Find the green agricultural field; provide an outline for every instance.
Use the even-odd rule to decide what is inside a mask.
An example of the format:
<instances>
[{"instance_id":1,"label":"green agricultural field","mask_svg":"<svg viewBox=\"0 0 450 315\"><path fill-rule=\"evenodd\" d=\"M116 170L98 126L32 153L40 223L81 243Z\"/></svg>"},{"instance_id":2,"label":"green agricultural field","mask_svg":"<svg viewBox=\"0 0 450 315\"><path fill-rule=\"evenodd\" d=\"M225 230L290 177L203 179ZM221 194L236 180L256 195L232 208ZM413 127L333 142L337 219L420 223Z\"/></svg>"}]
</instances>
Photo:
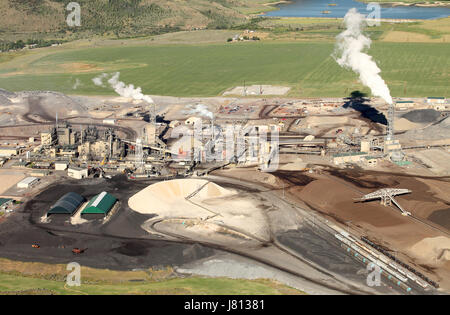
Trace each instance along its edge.
<instances>
[{"instance_id":1,"label":"green agricultural field","mask_svg":"<svg viewBox=\"0 0 450 315\"><path fill-rule=\"evenodd\" d=\"M0 295L5 294L127 294L204 294L220 295L247 294L252 295L267 294L271 295L284 294L304 294L303 292L276 282L265 279L250 280L222 278L191 277L181 278L176 275L171 267L156 270L151 268L137 271L119 271L104 269L98 269L81 266L81 287L68 287L65 280L68 273L65 264L50 264L34 262L21 262L0 258Z\"/></svg>"},{"instance_id":2,"label":"green agricultural field","mask_svg":"<svg viewBox=\"0 0 450 315\"><path fill-rule=\"evenodd\" d=\"M224 278L204 278L194 277L181 279L181 278L156 282L141 281L137 282L124 282L113 284L83 284L79 287L68 287L64 281L58 281L7 274L0 274L0 294L56 294L69 295L74 294L78 295L127 294L159 294L171 294L230 295L236 294L253 295L303 294L302 292L280 284L267 280L235 280Z\"/></svg>"},{"instance_id":3,"label":"green agricultural field","mask_svg":"<svg viewBox=\"0 0 450 315\"><path fill-rule=\"evenodd\" d=\"M303 97L328 96L347 96L353 89L368 92L358 81L357 75L338 66L331 56L335 45L330 42L297 42L293 43L273 42L247 42L249 43L178 45L159 45L123 46L77 49L51 48L38 50L12 58L0 59L0 87L9 90L54 90L69 94L102 95L115 95L111 89L94 86L91 79L104 72L120 71L122 81L142 87L144 93L154 95L190 96L215 96L234 86L245 84L267 84L291 86L290 96ZM450 75L450 49L448 45L436 43L401 43L375 42L369 53L374 57L382 71L382 75L391 89L393 96L448 96ZM81 83L75 91L73 87L77 79Z\"/></svg>"}]
</instances>

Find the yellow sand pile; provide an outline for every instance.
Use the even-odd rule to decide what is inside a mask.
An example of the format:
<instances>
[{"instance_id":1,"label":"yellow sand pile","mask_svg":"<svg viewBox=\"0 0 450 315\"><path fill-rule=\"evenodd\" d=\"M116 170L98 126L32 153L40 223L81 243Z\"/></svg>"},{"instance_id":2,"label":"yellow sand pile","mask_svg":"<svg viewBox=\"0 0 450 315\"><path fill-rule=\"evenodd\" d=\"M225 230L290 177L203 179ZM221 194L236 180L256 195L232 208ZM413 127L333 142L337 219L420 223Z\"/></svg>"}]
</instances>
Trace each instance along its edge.
<instances>
[{"instance_id":1,"label":"yellow sand pile","mask_svg":"<svg viewBox=\"0 0 450 315\"><path fill-rule=\"evenodd\" d=\"M408 130L419 129L424 127L424 124L416 123L410 121L404 118L399 118L401 119L396 120L394 124L395 124L395 129L400 130Z\"/></svg>"},{"instance_id":2,"label":"yellow sand pile","mask_svg":"<svg viewBox=\"0 0 450 315\"><path fill-rule=\"evenodd\" d=\"M437 261L441 262L445 262L450 260L450 238L442 236L431 238L425 238L411 247L410 251L414 256L423 261L429 263L434 263Z\"/></svg>"}]
</instances>

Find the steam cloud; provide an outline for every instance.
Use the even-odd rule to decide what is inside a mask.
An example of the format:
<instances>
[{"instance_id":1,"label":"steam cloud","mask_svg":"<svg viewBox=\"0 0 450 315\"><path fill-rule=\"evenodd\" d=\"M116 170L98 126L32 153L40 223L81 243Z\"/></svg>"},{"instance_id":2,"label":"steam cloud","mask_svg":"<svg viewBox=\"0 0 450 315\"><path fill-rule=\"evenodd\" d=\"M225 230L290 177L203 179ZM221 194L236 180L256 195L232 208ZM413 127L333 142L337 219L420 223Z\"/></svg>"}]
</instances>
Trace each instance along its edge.
<instances>
[{"instance_id":1,"label":"steam cloud","mask_svg":"<svg viewBox=\"0 0 450 315\"><path fill-rule=\"evenodd\" d=\"M194 106L189 106L190 109L187 111L185 111L185 114L199 115L207 118L212 119L214 118L214 114L210 111L208 109L206 105L202 104L198 104Z\"/></svg>"},{"instance_id":2,"label":"steam cloud","mask_svg":"<svg viewBox=\"0 0 450 315\"><path fill-rule=\"evenodd\" d=\"M388 86L379 74L381 71L371 56L362 51L370 48L371 40L362 33L365 21L365 16L359 13L356 8L351 8L344 17L344 22L347 29L336 37L337 41L333 57L341 67L348 68L359 74L360 81L371 89L373 95L380 97L390 104L393 102Z\"/></svg>"},{"instance_id":3,"label":"steam cloud","mask_svg":"<svg viewBox=\"0 0 450 315\"><path fill-rule=\"evenodd\" d=\"M108 80L109 74L104 73L92 79L93 83L98 86L106 87L104 81L107 78L107 82L114 90L117 93L122 97L131 98L135 100L143 100L149 103L153 103L153 99L149 96L142 93L141 87L137 87L135 88L133 84L126 85L125 83L119 80L120 72L115 72Z\"/></svg>"}]
</instances>

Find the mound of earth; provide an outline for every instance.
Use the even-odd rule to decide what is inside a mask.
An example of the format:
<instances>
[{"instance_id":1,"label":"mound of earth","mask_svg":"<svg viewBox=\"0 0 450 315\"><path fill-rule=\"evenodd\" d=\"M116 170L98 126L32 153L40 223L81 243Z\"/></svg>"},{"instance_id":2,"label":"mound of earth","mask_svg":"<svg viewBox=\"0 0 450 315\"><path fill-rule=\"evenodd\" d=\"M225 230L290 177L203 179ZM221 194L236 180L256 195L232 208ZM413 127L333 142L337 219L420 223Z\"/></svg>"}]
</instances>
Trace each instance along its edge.
<instances>
[{"instance_id":1,"label":"mound of earth","mask_svg":"<svg viewBox=\"0 0 450 315\"><path fill-rule=\"evenodd\" d=\"M168 210L178 208L180 204L184 204L186 202L186 198L197 191L199 191L193 197L202 199L223 197L233 194L232 192L221 187L214 183L201 179L176 179L178 180L164 181L151 185L130 198L129 203L130 208L140 213L146 214L151 213L158 213L158 210Z\"/></svg>"},{"instance_id":2,"label":"mound of earth","mask_svg":"<svg viewBox=\"0 0 450 315\"><path fill-rule=\"evenodd\" d=\"M179 179L160 182L149 186L136 194L129 199L128 204L131 209L142 214L155 214L157 219L162 219L166 227L171 226L178 230L181 226L181 233L191 233L205 237L217 236L223 226L240 231L245 231L260 238L270 239L269 227L262 209L264 209L263 204L251 195L223 188L216 184L203 179ZM185 223L179 224L173 223L178 219Z\"/></svg>"},{"instance_id":3,"label":"mound of earth","mask_svg":"<svg viewBox=\"0 0 450 315\"><path fill-rule=\"evenodd\" d=\"M1 95L8 98L13 98L17 97L17 94L13 92L11 92L7 90L0 88L0 95Z\"/></svg>"},{"instance_id":4,"label":"mound of earth","mask_svg":"<svg viewBox=\"0 0 450 315\"><path fill-rule=\"evenodd\" d=\"M424 109L422 110L414 110L407 113L402 116L402 118L404 118L414 123L431 123L437 121L440 116L440 112L436 111L432 109Z\"/></svg>"},{"instance_id":5,"label":"mound of earth","mask_svg":"<svg viewBox=\"0 0 450 315\"><path fill-rule=\"evenodd\" d=\"M404 134L399 136L400 139L406 139L427 140L446 139L450 137L450 120L448 116L446 119L437 124L432 125L427 127L423 129L411 130L408 131Z\"/></svg>"},{"instance_id":6,"label":"mound of earth","mask_svg":"<svg viewBox=\"0 0 450 315\"><path fill-rule=\"evenodd\" d=\"M431 238L425 238L411 247L410 252L416 257L425 262L433 263L437 260L443 262L449 261L450 257L450 238L442 236Z\"/></svg>"},{"instance_id":7,"label":"mound of earth","mask_svg":"<svg viewBox=\"0 0 450 315\"><path fill-rule=\"evenodd\" d=\"M409 130L416 129L420 128L424 126L424 124L416 123L414 123L405 118L400 118L400 119L395 121L395 129L398 130L404 131L405 130Z\"/></svg>"},{"instance_id":8,"label":"mound of earth","mask_svg":"<svg viewBox=\"0 0 450 315\"><path fill-rule=\"evenodd\" d=\"M5 96L1 94L0 95L0 106L3 105L9 105L13 103Z\"/></svg>"}]
</instances>

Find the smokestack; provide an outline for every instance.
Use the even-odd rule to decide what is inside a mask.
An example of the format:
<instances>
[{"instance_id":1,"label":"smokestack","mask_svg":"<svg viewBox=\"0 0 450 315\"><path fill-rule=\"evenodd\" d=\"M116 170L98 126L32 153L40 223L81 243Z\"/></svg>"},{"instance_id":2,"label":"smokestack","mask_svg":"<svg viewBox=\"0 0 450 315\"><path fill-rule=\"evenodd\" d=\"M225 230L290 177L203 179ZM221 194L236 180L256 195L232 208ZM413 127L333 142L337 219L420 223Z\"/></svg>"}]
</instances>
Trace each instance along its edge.
<instances>
[{"instance_id":1,"label":"smokestack","mask_svg":"<svg viewBox=\"0 0 450 315\"><path fill-rule=\"evenodd\" d=\"M387 133L386 140L393 140L394 136L394 123L395 107L393 103L391 104L389 104L388 114L387 123Z\"/></svg>"}]
</instances>

